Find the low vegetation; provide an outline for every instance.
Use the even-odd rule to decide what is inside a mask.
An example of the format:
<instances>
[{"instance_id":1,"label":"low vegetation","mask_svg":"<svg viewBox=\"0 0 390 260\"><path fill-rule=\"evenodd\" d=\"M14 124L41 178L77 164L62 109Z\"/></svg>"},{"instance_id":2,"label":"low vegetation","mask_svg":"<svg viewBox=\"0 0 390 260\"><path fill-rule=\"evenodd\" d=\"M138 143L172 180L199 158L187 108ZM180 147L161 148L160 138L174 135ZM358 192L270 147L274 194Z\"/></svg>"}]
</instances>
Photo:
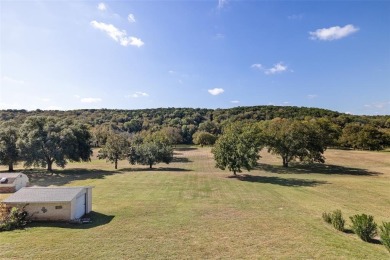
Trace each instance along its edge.
<instances>
[{"instance_id":1,"label":"low vegetation","mask_svg":"<svg viewBox=\"0 0 390 260\"><path fill-rule=\"evenodd\" d=\"M0 232L3 231L8 231L16 229L20 229L26 226L28 222L28 215L26 211L25 212L24 207L19 208L15 207L8 209L5 204L0 202Z\"/></svg>"},{"instance_id":2,"label":"low vegetation","mask_svg":"<svg viewBox=\"0 0 390 260\"><path fill-rule=\"evenodd\" d=\"M345 219L343 218L341 210L336 210L332 213L331 218L331 222L334 228L339 231L344 231Z\"/></svg>"},{"instance_id":3,"label":"low vegetation","mask_svg":"<svg viewBox=\"0 0 390 260\"><path fill-rule=\"evenodd\" d=\"M380 231L380 236L382 244L387 248L390 253L390 222L383 222L381 226L379 227Z\"/></svg>"},{"instance_id":4,"label":"low vegetation","mask_svg":"<svg viewBox=\"0 0 390 260\"><path fill-rule=\"evenodd\" d=\"M360 215L355 215L350 217L351 223L352 221L352 225L351 227L355 234L356 234L364 241L368 242L372 240L377 234L377 225L374 221L374 217L370 215L362 214Z\"/></svg>"}]
</instances>

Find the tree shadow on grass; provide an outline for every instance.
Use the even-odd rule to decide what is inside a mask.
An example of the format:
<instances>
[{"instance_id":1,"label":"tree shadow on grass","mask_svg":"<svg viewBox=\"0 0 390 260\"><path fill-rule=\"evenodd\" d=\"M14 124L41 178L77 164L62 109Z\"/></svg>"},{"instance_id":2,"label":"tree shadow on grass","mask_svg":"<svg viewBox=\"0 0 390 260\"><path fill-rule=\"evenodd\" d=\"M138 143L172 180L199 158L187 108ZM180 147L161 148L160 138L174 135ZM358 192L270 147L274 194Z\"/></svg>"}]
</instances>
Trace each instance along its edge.
<instances>
[{"instance_id":1,"label":"tree shadow on grass","mask_svg":"<svg viewBox=\"0 0 390 260\"><path fill-rule=\"evenodd\" d=\"M230 176L227 178L233 178L237 179L241 181L251 182L262 183L273 184L282 186L293 187L313 187L319 185L325 184L329 184L329 182L324 181L310 180L306 179L286 178L282 178L274 176L256 176L245 174L244 175Z\"/></svg>"},{"instance_id":2,"label":"tree shadow on grass","mask_svg":"<svg viewBox=\"0 0 390 260\"><path fill-rule=\"evenodd\" d=\"M191 151L196 150L199 148L189 147L177 147L173 149L176 151Z\"/></svg>"},{"instance_id":3,"label":"tree shadow on grass","mask_svg":"<svg viewBox=\"0 0 390 260\"><path fill-rule=\"evenodd\" d=\"M28 176L30 185L43 186L51 186L49 185L61 186L77 180L98 179L103 179L107 176L121 173L118 171L108 171L106 170L92 169L74 168L72 169L55 170L51 173L44 170L31 170L21 171Z\"/></svg>"},{"instance_id":4,"label":"tree shadow on grass","mask_svg":"<svg viewBox=\"0 0 390 260\"><path fill-rule=\"evenodd\" d=\"M192 161L185 157L174 157L172 161L174 163L187 163L192 162Z\"/></svg>"},{"instance_id":5,"label":"tree shadow on grass","mask_svg":"<svg viewBox=\"0 0 390 260\"><path fill-rule=\"evenodd\" d=\"M284 167L275 165L263 164L258 165L257 169L269 172L280 174L328 174L348 175L363 176L377 176L383 173L369 171L365 169L341 166L337 165L325 164L321 164L293 164L289 167Z\"/></svg>"},{"instance_id":6,"label":"tree shadow on grass","mask_svg":"<svg viewBox=\"0 0 390 260\"><path fill-rule=\"evenodd\" d=\"M186 172L193 171L193 170L181 168L173 167L160 167L156 168L156 167L150 169L149 167L141 168L135 167L137 168L124 168L117 170L120 172L159 172Z\"/></svg>"},{"instance_id":7,"label":"tree shadow on grass","mask_svg":"<svg viewBox=\"0 0 390 260\"><path fill-rule=\"evenodd\" d=\"M88 229L93 228L104 225L110 223L115 216L107 215L97 212L91 211L93 212L88 213L85 217L90 219L91 223L82 223L84 224L79 223L59 222L51 222L35 221L30 223L27 227L55 227L59 228L78 229Z\"/></svg>"}]
</instances>

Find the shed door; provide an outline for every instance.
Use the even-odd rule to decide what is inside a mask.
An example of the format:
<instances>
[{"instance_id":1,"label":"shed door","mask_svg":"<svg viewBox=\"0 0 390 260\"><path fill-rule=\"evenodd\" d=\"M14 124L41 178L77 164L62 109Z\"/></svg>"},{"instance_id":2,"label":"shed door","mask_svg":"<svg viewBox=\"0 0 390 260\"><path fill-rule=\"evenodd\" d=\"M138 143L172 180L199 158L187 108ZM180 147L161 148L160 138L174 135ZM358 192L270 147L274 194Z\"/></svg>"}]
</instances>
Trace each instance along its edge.
<instances>
[{"instance_id":1,"label":"shed door","mask_svg":"<svg viewBox=\"0 0 390 260\"><path fill-rule=\"evenodd\" d=\"M85 213L86 207L86 193L85 193L80 196L81 197L76 198L76 211L75 218L79 218L83 216L86 212Z\"/></svg>"}]
</instances>

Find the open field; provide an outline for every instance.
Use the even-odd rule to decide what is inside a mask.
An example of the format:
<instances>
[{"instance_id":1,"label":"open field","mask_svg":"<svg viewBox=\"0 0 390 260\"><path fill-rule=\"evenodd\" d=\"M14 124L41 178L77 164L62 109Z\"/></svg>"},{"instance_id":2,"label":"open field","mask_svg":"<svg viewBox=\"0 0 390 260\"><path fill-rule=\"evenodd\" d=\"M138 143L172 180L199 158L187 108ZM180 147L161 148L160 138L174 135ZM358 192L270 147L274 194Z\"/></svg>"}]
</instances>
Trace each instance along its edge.
<instances>
[{"instance_id":1,"label":"open field","mask_svg":"<svg viewBox=\"0 0 390 260\"><path fill-rule=\"evenodd\" d=\"M379 225L383 221L390 221L390 152L374 152L331 150L326 151L327 164L323 165L306 166L298 165L285 169L281 166L281 159L262 151L259 168L249 173L244 171L241 178L232 178L229 172L216 169L209 148L179 147L175 152L175 162L168 165L159 163L153 171L141 166L130 166L127 161L120 162L118 171L109 163L95 158L89 163L72 164L52 175L35 170L24 171L30 176L33 185L47 186L52 185L93 185L93 223L82 225L36 223L24 230L0 233L0 258L7 259L33 258L40 259L142 259L147 258L170 259L213 259L217 258L242 259L310 259L314 258L331 259L389 259L390 255L382 244L361 242L355 234L338 232L322 220L321 215L324 211L330 212L336 209L341 209L349 227L349 216L360 213L372 214ZM8 196L0 193L0 199Z\"/></svg>"}]
</instances>

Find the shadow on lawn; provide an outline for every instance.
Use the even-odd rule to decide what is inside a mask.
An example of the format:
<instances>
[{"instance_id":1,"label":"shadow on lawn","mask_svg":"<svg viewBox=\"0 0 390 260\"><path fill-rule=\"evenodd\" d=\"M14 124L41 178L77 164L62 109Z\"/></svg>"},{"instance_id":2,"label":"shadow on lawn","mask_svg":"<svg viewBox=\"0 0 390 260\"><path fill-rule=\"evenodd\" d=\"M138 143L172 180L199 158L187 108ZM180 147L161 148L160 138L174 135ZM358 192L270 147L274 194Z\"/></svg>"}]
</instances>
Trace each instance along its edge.
<instances>
[{"instance_id":1,"label":"shadow on lawn","mask_svg":"<svg viewBox=\"0 0 390 260\"><path fill-rule=\"evenodd\" d=\"M375 176L380 175L383 173L369 171L365 169L349 167L327 164L294 164L287 168L285 167L273 165L265 164L259 164L257 169L269 172L280 174L311 174L309 173L318 174L335 174L344 175L367 176Z\"/></svg>"},{"instance_id":2,"label":"shadow on lawn","mask_svg":"<svg viewBox=\"0 0 390 260\"><path fill-rule=\"evenodd\" d=\"M172 161L172 163L187 163L192 162L192 161L185 157L174 157Z\"/></svg>"},{"instance_id":3,"label":"shadow on lawn","mask_svg":"<svg viewBox=\"0 0 390 260\"><path fill-rule=\"evenodd\" d=\"M86 215L86 218L90 218L91 222L82 224L77 223L57 222L38 222L40 221L30 223L27 227L56 227L60 228L79 229L87 229L94 228L98 226L106 225L106 224L110 223L115 216L106 215L101 213L93 211Z\"/></svg>"},{"instance_id":4,"label":"shadow on lawn","mask_svg":"<svg viewBox=\"0 0 390 260\"><path fill-rule=\"evenodd\" d=\"M328 184L328 182L324 181L320 181L304 179L288 178L282 178L274 176L256 176L245 174L244 175L230 176L227 178L235 178L241 181L252 182L265 183L278 185L282 186L293 187L301 187L299 186L311 187L324 184Z\"/></svg>"},{"instance_id":5,"label":"shadow on lawn","mask_svg":"<svg viewBox=\"0 0 390 260\"><path fill-rule=\"evenodd\" d=\"M51 186L49 185L61 186L69 183L76 180L99 179L103 179L107 176L121 173L118 171L112 171L93 169L74 168L72 169L55 170L51 173L44 170L29 170L23 171L29 178L31 185L44 186Z\"/></svg>"},{"instance_id":6,"label":"shadow on lawn","mask_svg":"<svg viewBox=\"0 0 390 260\"><path fill-rule=\"evenodd\" d=\"M173 151L191 151L196 150L199 148L189 147L177 147L173 149L175 150Z\"/></svg>"},{"instance_id":7,"label":"shadow on lawn","mask_svg":"<svg viewBox=\"0 0 390 260\"><path fill-rule=\"evenodd\" d=\"M167 171L174 172L184 172L193 171L189 169L188 169L173 167L164 167L152 168L146 167L144 168L124 168L117 170L120 172L149 172L147 171L154 172L169 172Z\"/></svg>"}]
</instances>

